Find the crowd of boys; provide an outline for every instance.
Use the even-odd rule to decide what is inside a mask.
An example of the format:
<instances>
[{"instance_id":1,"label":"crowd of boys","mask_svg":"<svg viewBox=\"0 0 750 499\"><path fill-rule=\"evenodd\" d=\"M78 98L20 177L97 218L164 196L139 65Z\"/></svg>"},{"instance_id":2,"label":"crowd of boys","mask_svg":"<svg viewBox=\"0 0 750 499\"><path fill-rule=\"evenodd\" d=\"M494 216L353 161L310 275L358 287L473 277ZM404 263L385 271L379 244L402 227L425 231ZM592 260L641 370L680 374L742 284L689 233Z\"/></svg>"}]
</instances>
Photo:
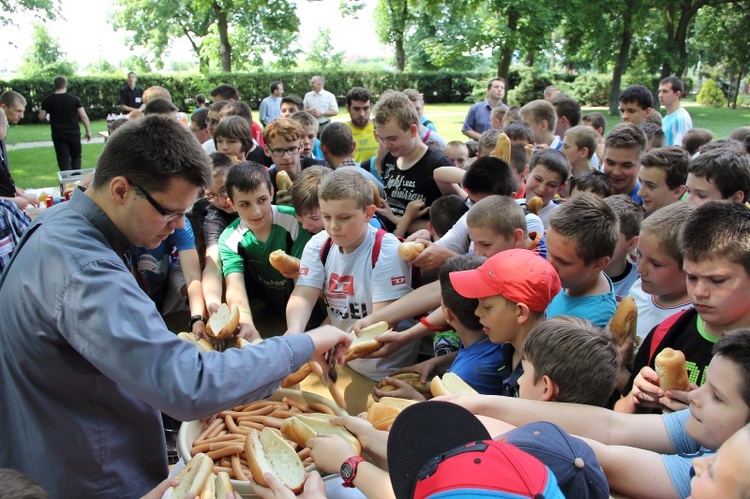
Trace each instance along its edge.
<instances>
[{"instance_id":1,"label":"crowd of boys","mask_svg":"<svg viewBox=\"0 0 750 499\"><path fill-rule=\"evenodd\" d=\"M0 320L7 326L0 336L0 427L12 430L19 445L42 420L38 409L52 403L63 406L65 432L39 436L45 446L65 448L78 428L87 432L73 478L37 472L45 458L37 451L18 457L11 442L0 453L0 464L29 474L60 497L107 489L128 497L145 493L164 469L158 456L143 460L132 455L134 433L120 432L112 449L96 435L142 417L151 438L158 427L153 407L181 420L204 416L244 400L268 395L284 376L312 357L328 351L340 359L351 338L344 335L385 319L393 328L378 351L347 366L373 383L384 380L391 390L374 388L372 394L423 401L425 397L393 373L418 372L425 383L435 374L456 373L479 393L441 397L478 415L520 425L546 420L551 425L488 435L471 430L476 421L447 403L416 404L396 420L391 433L409 435L409 418L428 421L432 432L450 433L442 442L424 443L422 462L402 458L409 449L354 417L336 420L358 436L371 461L363 462L338 438L324 435L308 442L319 469L333 474L346 464L345 485L358 488L352 497L405 497L435 485L426 470L465 452L504 452L536 431L550 432L542 452L524 465L524 471L535 469L549 497L607 497L611 491L633 497L740 496L749 489L745 449L750 419L750 127L742 127L720 142L693 124L680 102L685 87L677 77L662 80L658 97L667 114L662 120L649 90L635 84L620 95L622 122L606 132L606 119L599 113L582 115L579 103L550 87L543 98L518 107L503 104L505 81L495 77L487 86L487 100L472 107L462 130L472 141L445 143L423 113L424 103L418 90L387 91L376 100L366 88L354 87L344 97L350 121L331 122L339 107L317 75L304 99L283 95L283 84L275 80L261 106L261 128L235 88L224 84L210 92L215 102L193 114L189 132L173 120L176 109L165 89L134 94L135 76L121 94L122 106L141 104L143 112L112 133L88 191L75 192L70 203L44 214L21 239L24 226L0 233ZM258 299L287 323L285 335L265 341L252 355L238 351L199 354L169 337L160 315L188 310L190 331L205 338L207 319L223 301L241 311L237 335L250 340L275 334L255 322L251 305ZM661 390L653 358L667 347L681 350L686 358L691 391ZM632 295L638 311L637 337L618 345L608 326L620 301ZM222 394L207 393L218 381L217 374L238 369L250 380ZM301 260L297 273L281 272L268 263L275 249ZM2 202L23 209L29 201L12 183L2 147L3 170L10 186ZM20 95L8 91L0 97L0 118L16 121ZM404 237L425 246L420 255L404 261L397 250ZM338 485L309 476L309 497L323 497ZM509 162L493 155L501 132L512 141ZM62 261L53 271L24 273L39 258ZM565 444L579 453L561 465L548 456ZM510 486L484 483L475 472L461 478L468 489ZM105 486L82 473L99 465L106 473ZM22 364L33 358L45 366L28 379ZM111 313L86 302L110 295ZM449 430L436 423L450 416L466 422ZM125 465L118 469L101 455L116 451ZM33 328L36 343L8 332ZM76 386L76 393L41 396ZM112 347L126 353L119 356L99 350ZM55 233L56 219L71 230ZM459 479L444 468L445 481ZM271 479L276 494L284 488Z\"/></svg>"}]
</instances>

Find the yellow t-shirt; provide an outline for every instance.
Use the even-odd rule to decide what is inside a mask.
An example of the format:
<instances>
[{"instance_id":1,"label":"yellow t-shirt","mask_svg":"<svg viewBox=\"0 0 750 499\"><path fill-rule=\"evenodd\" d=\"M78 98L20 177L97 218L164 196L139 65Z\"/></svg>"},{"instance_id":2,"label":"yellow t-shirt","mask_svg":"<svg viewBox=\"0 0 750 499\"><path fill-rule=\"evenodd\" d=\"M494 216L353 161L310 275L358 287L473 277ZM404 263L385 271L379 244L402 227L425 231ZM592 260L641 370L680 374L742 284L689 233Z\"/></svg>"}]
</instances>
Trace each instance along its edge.
<instances>
[{"instance_id":1,"label":"yellow t-shirt","mask_svg":"<svg viewBox=\"0 0 750 499\"><path fill-rule=\"evenodd\" d=\"M355 162L360 163L376 155L378 150L378 143L374 134L374 124L371 120L366 127L362 129L355 127L349 120L345 123L351 129L356 146L353 158Z\"/></svg>"}]
</instances>

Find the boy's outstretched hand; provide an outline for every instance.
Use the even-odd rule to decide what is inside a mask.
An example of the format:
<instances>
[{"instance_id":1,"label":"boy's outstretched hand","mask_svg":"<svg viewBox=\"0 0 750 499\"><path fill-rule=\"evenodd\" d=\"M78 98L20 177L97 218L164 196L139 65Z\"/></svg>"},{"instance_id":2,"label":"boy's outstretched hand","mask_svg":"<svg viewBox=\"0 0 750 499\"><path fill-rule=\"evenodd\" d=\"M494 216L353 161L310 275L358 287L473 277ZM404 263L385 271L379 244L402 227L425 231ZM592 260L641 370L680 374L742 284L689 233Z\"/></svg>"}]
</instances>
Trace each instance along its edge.
<instances>
[{"instance_id":1,"label":"boy's outstretched hand","mask_svg":"<svg viewBox=\"0 0 750 499\"><path fill-rule=\"evenodd\" d=\"M662 409L660 398L664 397L664 393L659 384L659 379L657 373L648 366L644 366L635 378L631 392L628 395L629 401L635 408L654 409ZM635 412L633 411L623 411L626 412Z\"/></svg>"},{"instance_id":2,"label":"boy's outstretched hand","mask_svg":"<svg viewBox=\"0 0 750 499\"><path fill-rule=\"evenodd\" d=\"M263 477L269 486L268 488L258 485L254 481L250 481L250 486L254 494L264 499L293 499L297 498L306 499L325 499L326 497L324 484L318 472L314 471L307 474L303 491L299 496L295 496L294 492L279 481L276 477L269 473L264 473ZM235 491L236 497L240 496Z\"/></svg>"},{"instance_id":3,"label":"boy's outstretched hand","mask_svg":"<svg viewBox=\"0 0 750 499\"><path fill-rule=\"evenodd\" d=\"M377 403L381 397L391 397L419 401L424 401L426 400L425 396L420 393L412 386L404 381L394 378L386 377L384 381L395 388L395 390L385 391L373 386L373 398Z\"/></svg>"}]
</instances>

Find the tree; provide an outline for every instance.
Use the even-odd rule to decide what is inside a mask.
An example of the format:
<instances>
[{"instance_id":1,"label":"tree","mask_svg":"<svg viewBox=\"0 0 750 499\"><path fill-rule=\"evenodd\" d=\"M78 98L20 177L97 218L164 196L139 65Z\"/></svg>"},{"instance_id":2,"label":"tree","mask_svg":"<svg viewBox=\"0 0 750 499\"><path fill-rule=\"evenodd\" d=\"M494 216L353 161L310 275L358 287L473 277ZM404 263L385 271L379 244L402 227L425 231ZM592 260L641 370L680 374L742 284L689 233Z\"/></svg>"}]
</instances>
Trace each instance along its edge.
<instances>
[{"instance_id":1,"label":"tree","mask_svg":"<svg viewBox=\"0 0 750 499\"><path fill-rule=\"evenodd\" d=\"M18 13L29 12L35 13L38 17L53 20L60 15L58 0L0 0L0 10L3 14L0 18L0 26L13 25L13 15Z\"/></svg>"},{"instance_id":2,"label":"tree","mask_svg":"<svg viewBox=\"0 0 750 499\"><path fill-rule=\"evenodd\" d=\"M344 51L336 51L331 41L330 34L330 28L319 30L318 35L312 44L311 49L306 59L318 69L336 71L341 69L343 65L343 61Z\"/></svg>"},{"instance_id":3,"label":"tree","mask_svg":"<svg viewBox=\"0 0 750 499\"><path fill-rule=\"evenodd\" d=\"M287 63L294 58L299 51L295 46L299 28L299 20L295 13L294 4L287 0L116 0L116 11L112 19L115 29L125 29L132 32L131 46L140 46L148 48L157 60L168 51L172 39L186 37L199 60L201 70L206 71L214 60L220 59L222 71L231 72L233 65L246 68L248 64L260 65L267 50Z\"/></svg>"},{"instance_id":4,"label":"tree","mask_svg":"<svg viewBox=\"0 0 750 499\"><path fill-rule=\"evenodd\" d=\"M35 24L32 36L32 44L24 55L22 64L19 68L19 72L24 78L37 77L42 77L69 76L75 73L75 65L66 60L66 55L60 48L58 40L50 35L45 26L41 24Z\"/></svg>"}]
</instances>

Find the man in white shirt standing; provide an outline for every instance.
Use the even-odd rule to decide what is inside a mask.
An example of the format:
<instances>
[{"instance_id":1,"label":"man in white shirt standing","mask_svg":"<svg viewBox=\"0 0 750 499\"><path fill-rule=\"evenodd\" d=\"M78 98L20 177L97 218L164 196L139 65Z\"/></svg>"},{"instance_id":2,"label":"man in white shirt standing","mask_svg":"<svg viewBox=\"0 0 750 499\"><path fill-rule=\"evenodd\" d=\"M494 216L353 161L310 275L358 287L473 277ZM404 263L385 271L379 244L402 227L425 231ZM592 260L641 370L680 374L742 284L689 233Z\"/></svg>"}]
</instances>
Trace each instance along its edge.
<instances>
[{"instance_id":1,"label":"man in white shirt standing","mask_svg":"<svg viewBox=\"0 0 750 499\"><path fill-rule=\"evenodd\" d=\"M330 121L332 116L338 115L338 105L335 97L332 93L325 90L324 85L325 79L321 76L317 75L312 77L310 85L312 90L305 95L303 103L304 110L315 116L319 124L319 135Z\"/></svg>"},{"instance_id":2,"label":"man in white shirt standing","mask_svg":"<svg viewBox=\"0 0 750 499\"><path fill-rule=\"evenodd\" d=\"M686 132L694 127L692 121L690 114L681 106L681 98L684 92L684 84L680 78L672 76L661 80L659 87L659 102L666 108L667 114L663 119L662 125L666 138L666 145L671 146L682 146L683 138Z\"/></svg>"}]
</instances>

